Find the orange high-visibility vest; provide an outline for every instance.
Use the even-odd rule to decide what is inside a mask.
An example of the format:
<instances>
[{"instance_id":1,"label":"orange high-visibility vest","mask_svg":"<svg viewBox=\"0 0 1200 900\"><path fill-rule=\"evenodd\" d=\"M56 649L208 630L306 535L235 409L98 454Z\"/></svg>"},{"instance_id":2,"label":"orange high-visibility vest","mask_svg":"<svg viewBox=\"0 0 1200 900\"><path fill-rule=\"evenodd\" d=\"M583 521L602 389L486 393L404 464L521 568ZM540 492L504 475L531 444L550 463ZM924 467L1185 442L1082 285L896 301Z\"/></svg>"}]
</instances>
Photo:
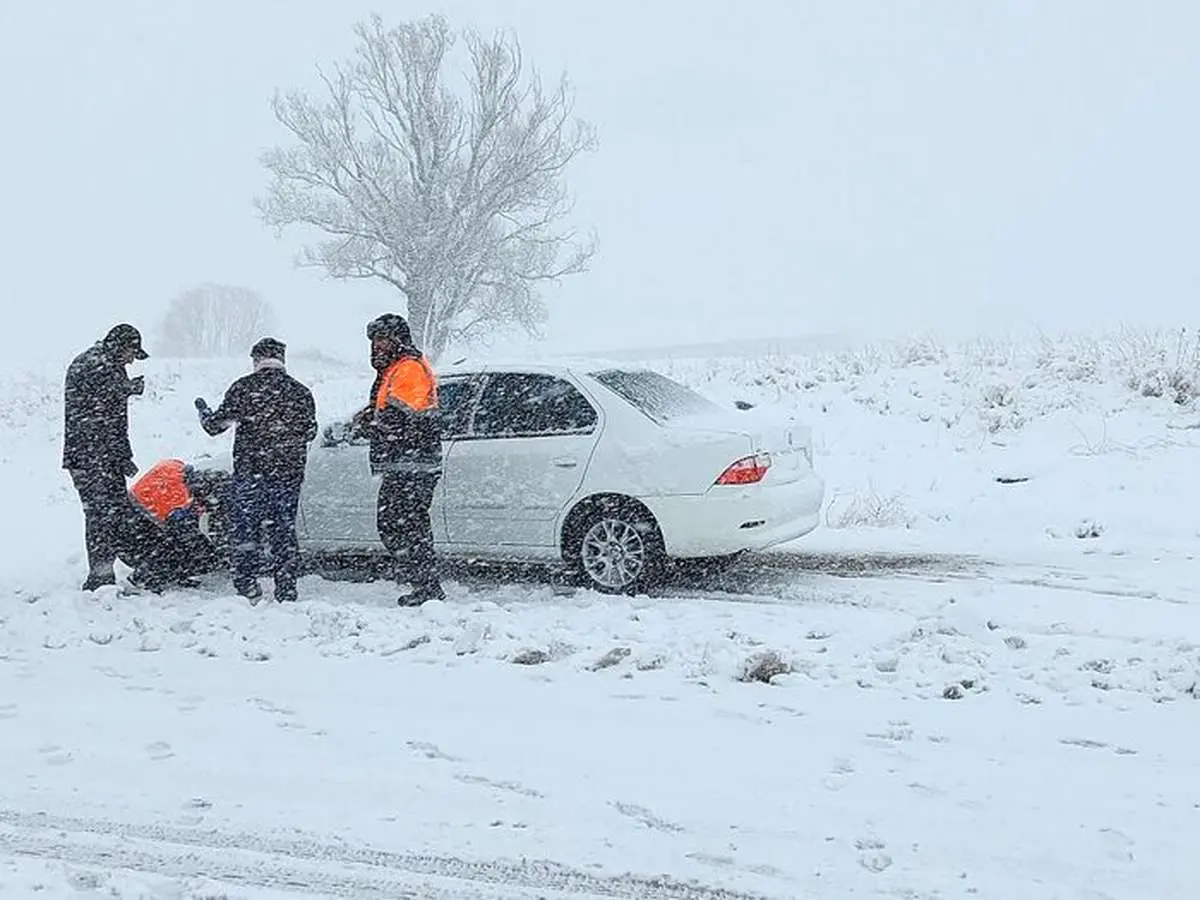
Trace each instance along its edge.
<instances>
[{"instance_id":1,"label":"orange high-visibility vest","mask_svg":"<svg viewBox=\"0 0 1200 900\"><path fill-rule=\"evenodd\" d=\"M190 505L193 499L184 481L183 474L185 463L178 459L167 459L158 463L141 476L132 486L130 490L136 501L160 521L164 521L172 511Z\"/></svg>"},{"instance_id":2,"label":"orange high-visibility vest","mask_svg":"<svg viewBox=\"0 0 1200 900\"><path fill-rule=\"evenodd\" d=\"M385 371L375 397L375 409L380 410L386 407L390 400L398 401L413 411L419 412L434 408L437 406L436 377L425 358L402 357L390 365Z\"/></svg>"}]
</instances>

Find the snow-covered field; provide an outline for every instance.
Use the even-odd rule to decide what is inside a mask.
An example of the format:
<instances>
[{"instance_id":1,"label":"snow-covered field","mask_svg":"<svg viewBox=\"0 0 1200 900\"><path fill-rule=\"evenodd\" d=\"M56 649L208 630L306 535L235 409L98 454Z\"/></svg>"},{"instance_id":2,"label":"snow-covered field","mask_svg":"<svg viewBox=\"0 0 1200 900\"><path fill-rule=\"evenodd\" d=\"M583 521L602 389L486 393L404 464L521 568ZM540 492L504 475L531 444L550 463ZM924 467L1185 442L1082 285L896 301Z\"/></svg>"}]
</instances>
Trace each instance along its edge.
<instances>
[{"instance_id":1,"label":"snow-covered field","mask_svg":"<svg viewBox=\"0 0 1200 900\"><path fill-rule=\"evenodd\" d=\"M835 898L1193 898L1200 876L1193 838L1200 830L1200 567L1198 358L1190 335L1126 333L1061 339L1000 339L946 347L930 339L788 358L674 358L657 366L717 397L776 402L810 419L831 497L819 532L714 579L683 571L651 597L565 596L535 582L472 571L454 573L446 601L407 611L392 606L394 587L305 578L297 605L248 607L216 576L201 589L154 596L83 595L82 516L59 463L59 371L6 374L0 425L0 487L9 503L0 592L0 896L156 898L408 897ZM151 362L131 416L138 462L225 447L200 432L190 400L199 392L212 401L243 366ZM366 372L302 359L293 370L314 386L323 420L351 411L368 385Z\"/></svg>"}]
</instances>

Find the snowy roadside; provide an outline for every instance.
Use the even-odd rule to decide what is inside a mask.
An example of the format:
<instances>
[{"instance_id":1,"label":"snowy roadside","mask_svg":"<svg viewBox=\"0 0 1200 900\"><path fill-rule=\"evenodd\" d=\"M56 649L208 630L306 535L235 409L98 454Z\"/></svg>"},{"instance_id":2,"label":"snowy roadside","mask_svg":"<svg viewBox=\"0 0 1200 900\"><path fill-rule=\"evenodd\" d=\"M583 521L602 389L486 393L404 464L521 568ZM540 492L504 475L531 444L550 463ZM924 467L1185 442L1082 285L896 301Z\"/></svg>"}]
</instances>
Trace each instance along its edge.
<instances>
[{"instance_id":1,"label":"snowy roadside","mask_svg":"<svg viewBox=\"0 0 1200 900\"><path fill-rule=\"evenodd\" d=\"M1186 843L1200 813L1200 768L1194 761L1200 650L1194 463L1199 437L1192 407L1130 389L1126 377L1065 356L959 355L917 345L897 357L838 355L807 361L675 363L688 380L717 394L780 399L814 424L832 495L823 529L716 579L681 576L646 598L558 595L539 583L465 572L449 581L447 602L397 611L390 586L303 579L298 605L248 607L216 576L200 590L134 597L80 595L80 514L57 465L57 401L47 379L15 377L0 447L2 490L24 510L0 572L0 896L157 898L394 897L807 897L811 896L1191 898L1200 871ZM194 424L190 397L215 394L238 369L162 364L133 416L138 461L220 448ZM353 409L361 384L345 371L308 371L328 416Z\"/></svg>"},{"instance_id":2,"label":"snowy roadside","mask_svg":"<svg viewBox=\"0 0 1200 900\"><path fill-rule=\"evenodd\" d=\"M304 581L299 605L252 609L218 590L88 601L69 591L24 600L4 615L0 668L0 770L25 775L0 786L0 843L16 854L49 854L70 863L76 878L124 864L166 878L176 892L140 896L205 896L183 858L222 859L234 884L271 887L246 875L268 864L228 857L219 848L274 841L270 866L330 895L375 896L444 872L384 871L347 882L346 857L304 882L301 845L457 859L508 870L524 858L553 860L610 880L628 871L700 879L714 887L784 898L879 891L918 896L1047 897L1089 886L1100 896L1185 897L1195 874L1184 845L1200 803L1187 734L1193 734L1200 648L1180 636L1197 633L1198 609L1179 594L1141 601L994 578L939 581L936 569L920 579L801 577L790 596L612 599L584 593L568 600L527 585L475 593L455 583L449 601L402 613L388 606L388 587ZM790 670L762 683L742 679L765 650ZM608 884L578 889L583 896L711 896L614 888ZM114 875L96 875L104 891L121 884Z\"/></svg>"}]
</instances>

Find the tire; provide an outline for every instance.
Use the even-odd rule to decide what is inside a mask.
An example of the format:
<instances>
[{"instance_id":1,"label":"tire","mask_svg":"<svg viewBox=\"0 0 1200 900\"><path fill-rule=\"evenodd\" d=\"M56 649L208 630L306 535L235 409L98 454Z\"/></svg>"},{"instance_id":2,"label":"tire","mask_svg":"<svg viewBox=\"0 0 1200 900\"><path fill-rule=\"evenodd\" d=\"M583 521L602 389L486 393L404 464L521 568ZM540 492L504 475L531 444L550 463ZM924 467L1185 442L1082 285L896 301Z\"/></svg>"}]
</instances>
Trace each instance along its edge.
<instances>
[{"instance_id":1,"label":"tire","mask_svg":"<svg viewBox=\"0 0 1200 900\"><path fill-rule=\"evenodd\" d=\"M665 562L664 544L657 524L650 513L637 503L613 498L592 503L571 517L564 549L564 558L578 583L599 592L614 595L642 593L661 577Z\"/></svg>"}]
</instances>

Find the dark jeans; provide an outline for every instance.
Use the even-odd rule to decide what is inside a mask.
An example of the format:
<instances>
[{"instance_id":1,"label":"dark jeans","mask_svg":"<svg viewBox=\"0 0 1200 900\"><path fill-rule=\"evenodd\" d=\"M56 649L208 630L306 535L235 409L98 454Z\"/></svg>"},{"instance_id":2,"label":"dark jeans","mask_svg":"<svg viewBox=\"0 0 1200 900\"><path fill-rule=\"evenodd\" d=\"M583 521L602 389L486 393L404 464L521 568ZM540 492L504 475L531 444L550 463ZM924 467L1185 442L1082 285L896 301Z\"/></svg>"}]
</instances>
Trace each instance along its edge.
<instances>
[{"instance_id":1,"label":"dark jeans","mask_svg":"<svg viewBox=\"0 0 1200 900\"><path fill-rule=\"evenodd\" d=\"M213 571L219 564L218 553L206 536L200 530L200 517L195 511L191 509L174 511L163 524L157 526L151 547L144 555L138 573L149 586L162 586L183 581L193 576Z\"/></svg>"},{"instance_id":2,"label":"dark jeans","mask_svg":"<svg viewBox=\"0 0 1200 900\"><path fill-rule=\"evenodd\" d=\"M147 523L142 511L128 493L125 478L121 473L102 470L71 470L70 474L80 499L85 518L85 541L90 573L107 572L118 558L132 567L137 565L145 551L145 538L154 522Z\"/></svg>"},{"instance_id":3,"label":"dark jeans","mask_svg":"<svg viewBox=\"0 0 1200 900\"><path fill-rule=\"evenodd\" d=\"M269 549L277 599L294 599L299 568L299 553L296 529L301 482L295 479L255 475L234 474L230 488L231 561L235 588L242 591L254 584L261 565L261 551L265 532L265 543Z\"/></svg>"},{"instance_id":4,"label":"dark jeans","mask_svg":"<svg viewBox=\"0 0 1200 900\"><path fill-rule=\"evenodd\" d=\"M382 543L397 558L397 580L408 581L418 590L439 584L434 547L430 510L440 475L429 473L385 473L382 478L377 501L377 527Z\"/></svg>"}]
</instances>

